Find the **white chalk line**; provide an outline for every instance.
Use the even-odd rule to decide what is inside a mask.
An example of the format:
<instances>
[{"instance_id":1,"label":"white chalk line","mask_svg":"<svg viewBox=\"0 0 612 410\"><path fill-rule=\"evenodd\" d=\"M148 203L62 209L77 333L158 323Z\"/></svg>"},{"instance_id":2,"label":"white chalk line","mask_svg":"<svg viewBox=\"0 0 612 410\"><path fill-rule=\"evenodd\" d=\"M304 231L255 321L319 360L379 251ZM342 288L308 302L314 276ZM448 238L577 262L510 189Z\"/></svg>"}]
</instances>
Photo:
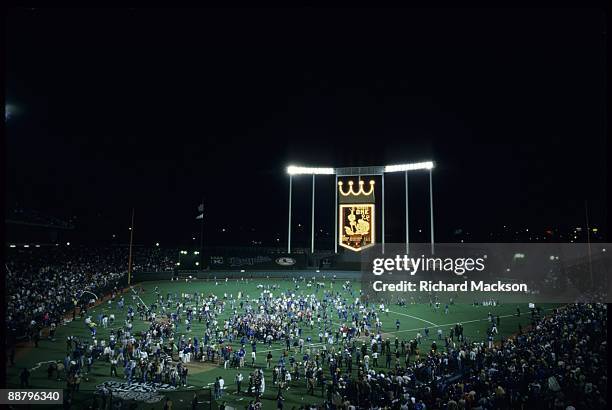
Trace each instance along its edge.
<instances>
[{"instance_id":1,"label":"white chalk line","mask_svg":"<svg viewBox=\"0 0 612 410\"><path fill-rule=\"evenodd\" d=\"M44 364L52 363L56 363L58 361L52 360L50 361L44 361L36 363L36 365L30 369L31 372L34 371L38 369Z\"/></svg>"},{"instance_id":2,"label":"white chalk line","mask_svg":"<svg viewBox=\"0 0 612 410\"><path fill-rule=\"evenodd\" d=\"M478 319L466 321L462 321L453 323L438 325L433 326L435 327L445 327L454 326L459 323L463 324L479 322L484 321L488 321L489 319L488 317L483 319ZM387 332L385 333L393 334L407 332L425 330L425 326L420 328L409 329L391 332ZM511 314L507 315L499 316L499 318L517 317L516 316L516 314ZM556 309L557 308L551 308L547 309L544 309L548 311Z\"/></svg>"},{"instance_id":3,"label":"white chalk line","mask_svg":"<svg viewBox=\"0 0 612 410\"><path fill-rule=\"evenodd\" d=\"M388 312L391 313L401 315L415 319L432 325L435 327L436 327L440 326L430 321L414 316L403 313L391 311Z\"/></svg>"}]
</instances>

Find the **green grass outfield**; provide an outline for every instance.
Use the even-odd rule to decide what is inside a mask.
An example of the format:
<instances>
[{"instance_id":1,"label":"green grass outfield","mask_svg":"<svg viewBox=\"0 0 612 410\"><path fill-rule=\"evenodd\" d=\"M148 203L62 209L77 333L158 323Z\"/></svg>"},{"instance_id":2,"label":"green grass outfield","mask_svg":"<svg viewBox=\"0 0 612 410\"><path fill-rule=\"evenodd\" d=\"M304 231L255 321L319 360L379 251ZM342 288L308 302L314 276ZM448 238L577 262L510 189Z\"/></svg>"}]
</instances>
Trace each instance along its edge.
<instances>
[{"instance_id":1,"label":"green grass outfield","mask_svg":"<svg viewBox=\"0 0 612 410\"><path fill-rule=\"evenodd\" d=\"M498 306L473 306L470 300L462 300L461 295L447 315L444 311L446 300L442 300L440 311L432 311L428 304L420 304L403 306L391 305L389 316L382 314L383 332L393 340L397 337L407 340L413 339L425 327L430 328L429 341L422 349L430 344L433 339L437 340L437 330L441 327L445 334L458 322L463 323L465 336L474 341L485 340L489 312L501 318L497 340L517 332L519 323L525 328L531 322L526 303L520 306L523 313L520 318L516 316L517 303ZM63 360L66 350L66 337L72 335L82 338L90 338L90 333L83 320L77 316L76 320L58 328L55 342L44 339L39 342L39 347L22 347L17 350L15 367L7 369L8 387L19 387L19 371L24 367L31 369L30 388L65 388L65 381L47 380L47 361L54 360ZM293 282L289 280L251 280L247 283L233 279L226 282L185 281L144 282L135 286L142 286L146 292L139 295L148 306L155 298L154 289L157 285L164 296L169 292L175 294L201 292L208 294L213 293L222 298L224 293L236 295L242 290L244 297L256 298L261 291L256 288L257 284L279 284L282 290L290 289L296 291ZM216 377L222 375L226 382L226 393L223 399L230 406L242 409L252 400L252 396L235 394L234 377L237 371L206 364L195 364L189 366L188 388L183 393L171 393L175 409L190 408L190 403L194 390L212 386ZM80 386L83 397L91 396L98 385L107 380L123 381L123 367L118 365L118 378L110 378L110 364L98 360L92 367L91 373L84 378ZM305 381L292 381L291 389L285 393L285 408L311 403L322 403L321 390L315 390L316 397L307 396ZM272 370L265 369L265 357L268 351L266 346L260 345L257 351L257 365L263 367L266 380L266 390L264 396L264 408L276 408L275 398L278 390L272 384ZM115 313L115 327L122 326L128 306L132 301L132 297L126 296L126 310L120 311L114 302L110 310L106 302L88 311L95 321L101 310L107 313ZM205 325L194 320L191 333L187 333L184 324L180 325L176 340L182 334L202 340ZM342 292L342 280L338 279L332 284L329 280L325 281L325 289ZM272 348L274 364L284 349L284 343L275 343ZM304 339L311 334L313 342L318 342L318 330L315 322L314 330L304 327ZM146 322L140 320L135 316L134 331L142 330L148 327ZM307 288L302 282L297 293L309 294L315 292L315 287ZM98 326L98 339L107 338L109 329ZM244 377L243 391L248 384L248 373L252 367L247 366L242 371ZM140 404L137 408L158 409L163 406L159 404ZM251 347L246 345L247 355L245 363L250 363ZM401 324L400 330L396 331L395 322L399 317ZM355 291L359 289L361 282L357 281L352 283ZM547 311L556 305L538 305ZM341 323L333 311L334 324ZM438 341L439 347L443 349L444 343ZM233 343L234 348L239 348L239 343ZM229 315L229 308L223 315ZM385 365L383 358L379 363Z\"/></svg>"}]
</instances>

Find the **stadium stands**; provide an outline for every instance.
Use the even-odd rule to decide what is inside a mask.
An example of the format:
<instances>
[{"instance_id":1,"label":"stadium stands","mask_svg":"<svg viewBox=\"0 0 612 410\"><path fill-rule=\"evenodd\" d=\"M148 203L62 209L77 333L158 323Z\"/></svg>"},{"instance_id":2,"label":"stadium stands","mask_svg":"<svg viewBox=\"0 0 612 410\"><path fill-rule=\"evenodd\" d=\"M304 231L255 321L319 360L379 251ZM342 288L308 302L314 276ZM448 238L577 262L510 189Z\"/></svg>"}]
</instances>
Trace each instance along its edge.
<instances>
[{"instance_id":1,"label":"stadium stands","mask_svg":"<svg viewBox=\"0 0 612 410\"><path fill-rule=\"evenodd\" d=\"M96 248L69 246L9 249L6 266L6 286L7 292L6 321L16 338L27 334L31 336L43 326L61 323L62 317L75 307L75 300L79 303L86 299L82 297L84 291L92 292L100 297L124 285L127 272L128 249L124 247ZM133 271L159 271L172 270L176 259L177 251L172 249L148 248L135 247Z\"/></svg>"}]
</instances>

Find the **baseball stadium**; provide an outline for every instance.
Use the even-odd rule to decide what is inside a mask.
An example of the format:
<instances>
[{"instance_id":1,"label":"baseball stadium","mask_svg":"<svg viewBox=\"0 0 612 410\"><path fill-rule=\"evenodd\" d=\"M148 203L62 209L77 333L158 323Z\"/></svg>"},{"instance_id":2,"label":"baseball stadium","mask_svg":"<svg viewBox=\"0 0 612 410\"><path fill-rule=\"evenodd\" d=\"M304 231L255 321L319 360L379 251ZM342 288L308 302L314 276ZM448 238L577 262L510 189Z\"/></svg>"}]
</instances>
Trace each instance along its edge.
<instances>
[{"instance_id":1,"label":"baseball stadium","mask_svg":"<svg viewBox=\"0 0 612 410\"><path fill-rule=\"evenodd\" d=\"M607 311L612 293L612 247L608 238L606 98L606 11L595 8L476 9L447 8L218 7L202 8L10 8L5 17L5 208L3 333L5 360L0 406L11 409L178 410L607 410Z\"/></svg>"},{"instance_id":2,"label":"baseball stadium","mask_svg":"<svg viewBox=\"0 0 612 410\"><path fill-rule=\"evenodd\" d=\"M7 387L63 389L64 402L75 408L225 408L319 408L332 405L336 408L532 408L561 400L572 405L605 408L605 349L607 304L527 303L536 293L508 299L497 292L368 292L367 272L362 272L362 254L375 244L374 223L378 208L372 180L370 190L353 190L353 177L365 169L325 169L337 180L334 250L316 251L313 235L310 248L291 248L293 178L310 174L313 186L322 169L289 166L288 248L201 247L197 250L133 247L132 238L137 229L131 221L129 247L89 248L68 243L52 246L9 244L7 265L8 350ZM433 162L399 166L407 181L409 172L426 169L432 179ZM369 167L370 177L383 179L396 168ZM609 273L609 258L597 259L596 270ZM338 175L352 187L345 192ZM398 245L409 253L410 241ZM384 231L384 210L378 227ZM313 189L312 232L315 224ZM203 212L194 218L204 224ZM425 247L435 250L433 238ZM11 220L18 232L21 223Z\"/></svg>"}]
</instances>

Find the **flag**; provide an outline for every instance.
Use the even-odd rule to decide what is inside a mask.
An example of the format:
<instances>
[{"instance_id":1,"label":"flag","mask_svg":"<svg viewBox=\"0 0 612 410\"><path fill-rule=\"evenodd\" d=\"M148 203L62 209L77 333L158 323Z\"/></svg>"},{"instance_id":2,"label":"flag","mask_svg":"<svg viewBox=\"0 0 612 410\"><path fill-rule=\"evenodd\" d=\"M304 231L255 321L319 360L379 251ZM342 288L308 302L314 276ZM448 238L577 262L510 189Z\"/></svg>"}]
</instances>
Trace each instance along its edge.
<instances>
[{"instance_id":1,"label":"flag","mask_svg":"<svg viewBox=\"0 0 612 410\"><path fill-rule=\"evenodd\" d=\"M203 219L203 213L199 215L196 217L196 220Z\"/></svg>"}]
</instances>

